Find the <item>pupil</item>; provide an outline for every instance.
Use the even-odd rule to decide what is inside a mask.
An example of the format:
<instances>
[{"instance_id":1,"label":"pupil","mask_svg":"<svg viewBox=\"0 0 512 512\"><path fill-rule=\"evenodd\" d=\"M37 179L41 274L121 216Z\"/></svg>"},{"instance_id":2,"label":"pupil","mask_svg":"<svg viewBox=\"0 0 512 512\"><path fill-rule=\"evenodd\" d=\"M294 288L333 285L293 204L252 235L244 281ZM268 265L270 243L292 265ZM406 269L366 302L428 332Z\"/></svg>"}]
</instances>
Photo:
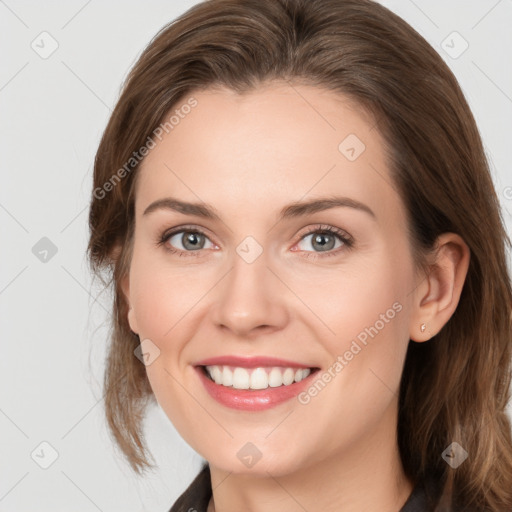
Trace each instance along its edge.
<instances>
[{"instance_id":1,"label":"pupil","mask_svg":"<svg viewBox=\"0 0 512 512\"><path fill-rule=\"evenodd\" d=\"M202 248L202 244L198 244L200 234L198 233L189 232L188 234L184 234L183 236L183 240L182 242L184 247L190 249L195 249Z\"/></svg>"},{"instance_id":2,"label":"pupil","mask_svg":"<svg viewBox=\"0 0 512 512\"><path fill-rule=\"evenodd\" d=\"M314 237L314 244L317 243L319 244L321 250L328 250L333 248L334 246L334 239L335 238L330 235L326 234L318 234L318 235ZM327 238L331 238L329 242L325 242L326 237Z\"/></svg>"}]
</instances>

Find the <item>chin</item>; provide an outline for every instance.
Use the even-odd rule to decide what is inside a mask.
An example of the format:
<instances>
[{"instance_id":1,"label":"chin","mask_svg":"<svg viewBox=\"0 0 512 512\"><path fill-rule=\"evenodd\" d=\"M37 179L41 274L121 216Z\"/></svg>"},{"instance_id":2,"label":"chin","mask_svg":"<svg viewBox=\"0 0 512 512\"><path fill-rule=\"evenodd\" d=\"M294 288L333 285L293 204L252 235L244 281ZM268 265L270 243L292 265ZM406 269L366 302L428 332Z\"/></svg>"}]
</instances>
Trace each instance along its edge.
<instances>
[{"instance_id":1,"label":"chin","mask_svg":"<svg viewBox=\"0 0 512 512\"><path fill-rule=\"evenodd\" d=\"M276 454L269 455L261 452L258 459L257 451L249 445L244 452L242 447L242 453L235 455L234 458L226 453L205 457L211 466L225 472L240 475L248 475L267 478L271 475L274 477L282 477L302 469L305 462L301 457L294 457L289 453L283 453L283 449L278 449ZM252 461L251 459L250 450L253 450Z\"/></svg>"}]
</instances>

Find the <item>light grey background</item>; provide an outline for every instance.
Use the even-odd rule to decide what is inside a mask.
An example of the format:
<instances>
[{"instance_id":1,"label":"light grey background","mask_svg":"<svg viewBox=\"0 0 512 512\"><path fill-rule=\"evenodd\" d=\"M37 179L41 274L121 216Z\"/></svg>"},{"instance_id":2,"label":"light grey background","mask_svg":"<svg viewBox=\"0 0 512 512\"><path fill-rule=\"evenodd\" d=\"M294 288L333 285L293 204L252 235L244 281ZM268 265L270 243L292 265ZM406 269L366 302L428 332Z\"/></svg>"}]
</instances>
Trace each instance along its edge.
<instances>
[{"instance_id":1,"label":"light grey background","mask_svg":"<svg viewBox=\"0 0 512 512\"><path fill-rule=\"evenodd\" d=\"M125 75L149 40L163 25L198 2L192 1L88 1L48 2L0 0L1 65L0 70L1 159L0 220L2 231L2 264L0 268L0 302L3 356L0 360L0 464L0 511L166 511L197 473L201 459L183 442L158 406L148 411L147 441L160 469L144 479L136 478L112 447L103 418L101 384L110 297L91 281L85 257L87 238L87 213L94 154ZM381 1L404 18L436 48L457 75L483 135L509 234L512 230L512 178L510 148L512 128L512 2L508 0L415 0ZM39 465L52 462L52 449L59 455L46 470ZM53 254L42 237L47 237L57 252ZM54 53L47 56L53 45L59 44Z\"/></svg>"}]
</instances>

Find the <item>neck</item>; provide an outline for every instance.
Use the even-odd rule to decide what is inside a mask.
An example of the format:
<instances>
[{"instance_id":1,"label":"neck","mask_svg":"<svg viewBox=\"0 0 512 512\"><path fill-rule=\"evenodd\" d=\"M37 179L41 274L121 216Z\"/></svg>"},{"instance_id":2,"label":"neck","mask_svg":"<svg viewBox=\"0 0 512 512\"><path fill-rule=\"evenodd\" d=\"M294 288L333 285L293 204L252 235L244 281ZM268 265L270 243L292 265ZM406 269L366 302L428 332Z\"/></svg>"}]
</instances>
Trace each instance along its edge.
<instances>
[{"instance_id":1,"label":"neck","mask_svg":"<svg viewBox=\"0 0 512 512\"><path fill-rule=\"evenodd\" d=\"M245 474L238 474L220 469L210 464L213 495L207 512L237 512L241 510L253 512L271 512L278 510L285 512L304 512L304 510L321 510L325 512L359 512L363 510L378 510L382 512L398 512L412 492L413 484L404 474L399 454L396 438L396 418L392 429L379 425L347 448L332 451L329 457L310 465L305 465L290 473L275 478L268 471L257 475Z\"/></svg>"}]
</instances>

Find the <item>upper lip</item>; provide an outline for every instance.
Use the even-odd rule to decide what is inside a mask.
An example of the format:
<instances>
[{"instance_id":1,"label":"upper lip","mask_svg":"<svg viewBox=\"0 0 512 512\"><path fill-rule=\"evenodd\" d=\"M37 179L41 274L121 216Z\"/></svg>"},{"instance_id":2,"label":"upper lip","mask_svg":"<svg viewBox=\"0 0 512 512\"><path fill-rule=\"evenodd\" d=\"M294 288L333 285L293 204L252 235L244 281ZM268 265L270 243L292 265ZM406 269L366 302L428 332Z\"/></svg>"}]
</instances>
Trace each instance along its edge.
<instances>
[{"instance_id":1,"label":"upper lip","mask_svg":"<svg viewBox=\"0 0 512 512\"><path fill-rule=\"evenodd\" d=\"M278 358L263 356L257 356L249 357L230 355L224 355L201 360L194 364L197 366L203 366L224 365L229 366L251 368L276 366L298 368L315 368L311 365L302 363Z\"/></svg>"}]
</instances>

